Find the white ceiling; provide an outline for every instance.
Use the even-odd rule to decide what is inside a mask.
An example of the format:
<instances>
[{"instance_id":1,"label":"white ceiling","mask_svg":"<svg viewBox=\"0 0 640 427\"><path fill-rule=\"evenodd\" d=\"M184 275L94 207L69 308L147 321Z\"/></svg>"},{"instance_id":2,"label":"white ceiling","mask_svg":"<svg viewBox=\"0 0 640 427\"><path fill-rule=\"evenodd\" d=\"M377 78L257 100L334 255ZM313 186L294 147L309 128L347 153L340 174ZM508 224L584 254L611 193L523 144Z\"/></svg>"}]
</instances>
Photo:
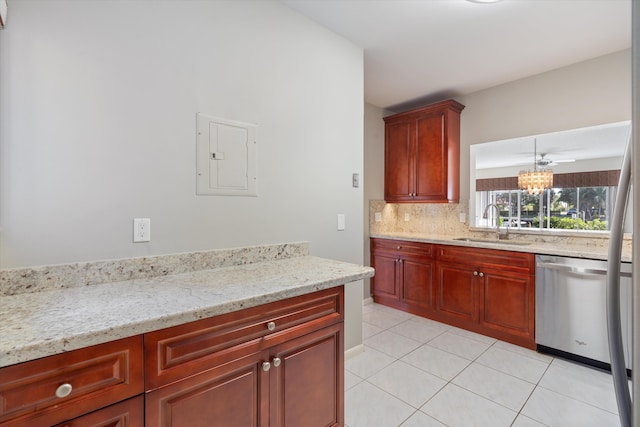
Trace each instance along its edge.
<instances>
[{"instance_id":1,"label":"white ceiling","mask_svg":"<svg viewBox=\"0 0 640 427\"><path fill-rule=\"evenodd\" d=\"M628 48L631 44L631 0L506 0L493 4L472 3L465 0L284 0L285 4L346 38L364 49L365 101L378 107L397 111L434 101L462 95Z\"/></svg>"}]
</instances>

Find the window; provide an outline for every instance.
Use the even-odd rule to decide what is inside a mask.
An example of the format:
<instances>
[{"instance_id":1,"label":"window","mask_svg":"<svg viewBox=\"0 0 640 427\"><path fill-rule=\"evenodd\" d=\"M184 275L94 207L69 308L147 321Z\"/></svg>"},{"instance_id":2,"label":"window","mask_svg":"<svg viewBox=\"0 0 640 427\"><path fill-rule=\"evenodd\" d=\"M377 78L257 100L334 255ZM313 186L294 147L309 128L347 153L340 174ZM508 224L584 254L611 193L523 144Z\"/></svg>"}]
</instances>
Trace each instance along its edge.
<instances>
[{"instance_id":1,"label":"window","mask_svg":"<svg viewBox=\"0 0 640 427\"><path fill-rule=\"evenodd\" d=\"M536 229L606 230L610 229L609 215L613 210L617 190L617 186L600 186L596 187L551 188L538 195L531 195L521 190L494 190L478 191L479 211L479 219L477 225L487 227L496 227L496 220L501 227ZM486 211L487 215L486 220L482 214ZM497 206L497 210L489 205Z\"/></svg>"}]
</instances>

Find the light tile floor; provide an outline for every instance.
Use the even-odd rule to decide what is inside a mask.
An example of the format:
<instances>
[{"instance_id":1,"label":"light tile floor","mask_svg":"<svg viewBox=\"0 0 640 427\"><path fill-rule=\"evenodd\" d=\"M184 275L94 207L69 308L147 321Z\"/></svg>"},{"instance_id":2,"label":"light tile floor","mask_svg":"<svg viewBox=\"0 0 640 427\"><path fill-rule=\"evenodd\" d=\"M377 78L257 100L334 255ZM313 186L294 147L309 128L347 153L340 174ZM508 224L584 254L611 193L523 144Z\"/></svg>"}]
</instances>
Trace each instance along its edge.
<instances>
[{"instance_id":1,"label":"light tile floor","mask_svg":"<svg viewBox=\"0 0 640 427\"><path fill-rule=\"evenodd\" d=\"M363 306L364 352L345 362L345 422L347 427L484 427L538 427L542 426L581 427L598 427L619 426L612 380L608 373L570 362L376 304Z\"/></svg>"}]
</instances>

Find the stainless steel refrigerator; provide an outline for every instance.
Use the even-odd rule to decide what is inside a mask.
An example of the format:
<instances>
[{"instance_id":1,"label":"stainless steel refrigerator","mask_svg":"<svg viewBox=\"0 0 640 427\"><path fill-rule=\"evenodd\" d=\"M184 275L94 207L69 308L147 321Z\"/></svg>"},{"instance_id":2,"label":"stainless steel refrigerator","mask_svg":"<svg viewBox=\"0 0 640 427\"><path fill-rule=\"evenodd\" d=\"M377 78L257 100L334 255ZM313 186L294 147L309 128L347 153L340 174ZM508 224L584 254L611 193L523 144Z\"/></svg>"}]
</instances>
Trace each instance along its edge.
<instances>
[{"instance_id":1,"label":"stainless steel refrigerator","mask_svg":"<svg viewBox=\"0 0 640 427\"><path fill-rule=\"evenodd\" d=\"M633 209L633 236L632 271L633 275L632 284L633 313L632 332L632 394L630 394L624 360L620 318L619 281L622 235L622 228L629 192L633 193L632 199L636 205L640 199L640 0L632 0L632 135L624 158L612 225L608 260L607 297L607 321L612 372L622 427L640 427L640 280L640 249L636 241L636 233L640 233L640 208Z\"/></svg>"}]
</instances>

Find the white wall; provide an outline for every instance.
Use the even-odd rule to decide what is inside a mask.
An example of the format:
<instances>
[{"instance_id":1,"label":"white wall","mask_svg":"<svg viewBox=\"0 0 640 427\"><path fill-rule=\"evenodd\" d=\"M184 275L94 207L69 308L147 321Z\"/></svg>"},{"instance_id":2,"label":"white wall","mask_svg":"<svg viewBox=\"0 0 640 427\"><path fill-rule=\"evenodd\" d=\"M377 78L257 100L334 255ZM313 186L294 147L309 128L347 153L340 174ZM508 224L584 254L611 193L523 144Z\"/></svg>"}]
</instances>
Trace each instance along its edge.
<instances>
[{"instance_id":1,"label":"white wall","mask_svg":"<svg viewBox=\"0 0 640 427\"><path fill-rule=\"evenodd\" d=\"M466 107L461 116L461 176L460 200L469 200L469 148L473 144L539 134L629 120L631 116L631 50L625 50L495 87L457 98Z\"/></svg>"},{"instance_id":2,"label":"white wall","mask_svg":"<svg viewBox=\"0 0 640 427\"><path fill-rule=\"evenodd\" d=\"M364 109L364 216L363 220L364 228L364 261L365 265L370 265L369 222L369 200L382 200L384 197L384 136L385 132L383 119L384 115L384 110L365 102ZM366 279L363 289L363 294L364 298L370 297L370 281Z\"/></svg>"},{"instance_id":3,"label":"white wall","mask_svg":"<svg viewBox=\"0 0 640 427\"><path fill-rule=\"evenodd\" d=\"M356 263L363 263L363 192L351 187L351 174L363 169L363 50L274 1L191 1L187 2L89 1L25 1L11 2L8 26L0 32L0 144L1 166L0 219L1 225L0 268L161 254L292 241L310 241L311 254ZM195 112L258 124L258 198L195 196ZM151 243L132 243L132 218L151 217ZM360 316L361 283L347 288L347 300L358 305L348 315ZM347 337L347 349L360 341L360 321ZM346 232L336 231L337 213L346 214Z\"/></svg>"}]
</instances>

